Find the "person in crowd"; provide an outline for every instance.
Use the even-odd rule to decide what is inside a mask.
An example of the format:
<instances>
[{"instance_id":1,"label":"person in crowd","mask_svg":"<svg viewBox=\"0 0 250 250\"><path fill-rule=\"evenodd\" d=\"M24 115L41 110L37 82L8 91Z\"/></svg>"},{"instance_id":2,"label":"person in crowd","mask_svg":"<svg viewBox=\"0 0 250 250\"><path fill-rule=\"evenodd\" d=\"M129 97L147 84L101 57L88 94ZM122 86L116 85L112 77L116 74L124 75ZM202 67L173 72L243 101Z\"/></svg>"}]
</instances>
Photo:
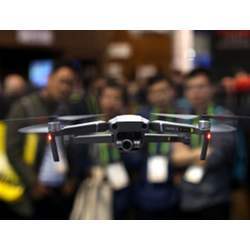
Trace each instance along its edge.
<instances>
[{"instance_id":1,"label":"person in crowd","mask_svg":"<svg viewBox=\"0 0 250 250\"><path fill-rule=\"evenodd\" d=\"M66 219L70 213L72 197L77 180L76 171L74 171L74 167L71 163L70 154L68 147L63 147L63 142L58 139L58 145L60 157L59 164L53 161L51 152L45 136L25 135L18 133L18 128L35 123L40 121L26 119L28 120L23 122L19 120L15 122L9 122L7 132L7 150L10 163L19 178L18 185L25 190L19 199L10 204L12 210L18 215L25 218L46 219ZM43 89L19 99L11 108L8 119L58 115L62 115L70 113L68 102L71 93L76 80L77 73L71 62L64 61L55 62L54 67L49 77L47 86Z\"/></svg>"},{"instance_id":2,"label":"person in crowd","mask_svg":"<svg viewBox=\"0 0 250 250\"><path fill-rule=\"evenodd\" d=\"M175 87L176 97L178 98L182 98L183 96L184 82L185 74L179 70L175 69L172 69L170 74L170 78L173 83L174 87Z\"/></svg>"},{"instance_id":3,"label":"person in crowd","mask_svg":"<svg viewBox=\"0 0 250 250\"><path fill-rule=\"evenodd\" d=\"M6 137L6 124L4 120L6 117L12 104L19 98L23 97L27 92L27 83L21 75L12 73L8 75L4 78L2 91L0 98L0 136L2 139L0 143L0 163L1 161L0 171L0 218L15 218L15 213L10 210L8 206L9 198L7 194L7 190L11 190L11 184L8 185L4 180L6 179L6 170L9 171L9 166L7 158L6 147L4 138Z\"/></svg>"},{"instance_id":4,"label":"person in crowd","mask_svg":"<svg viewBox=\"0 0 250 250\"><path fill-rule=\"evenodd\" d=\"M98 98L99 94L103 87L105 87L107 83L107 78L100 76L99 76L95 78L91 83L84 99L85 99L86 106L90 113L99 113L100 111L100 109L98 103Z\"/></svg>"},{"instance_id":5,"label":"person in crowd","mask_svg":"<svg viewBox=\"0 0 250 250\"><path fill-rule=\"evenodd\" d=\"M231 168L234 161L235 137L233 133L212 133L212 140L208 149L207 159L204 161L200 161L201 143L199 135L191 135L191 142L190 146L179 143L174 144L171 159L176 168L181 168L184 172L180 183L181 195L181 203L180 203L182 218L187 219L228 219L230 215L230 184ZM200 69L196 68L187 75L185 86L185 94L192 108L183 112L200 115L204 113L213 115L220 114L228 114L229 112L222 107L217 105L213 101L214 89L211 78L210 72L205 69Z\"/></svg>"},{"instance_id":6,"label":"person in crowd","mask_svg":"<svg viewBox=\"0 0 250 250\"><path fill-rule=\"evenodd\" d=\"M135 199L136 215L136 219L175 219L177 215L178 201L178 191L174 184L173 173L173 169L169 160L171 149L171 144L167 143L148 143L143 150L137 153L140 154L140 160L137 164L137 177L134 194ZM174 99L175 93L173 84L165 75L157 75L150 78L147 87L147 98L149 105L142 108L139 113L141 115L148 119L157 119L157 117L152 115L152 113L157 113L161 112L174 113L176 112L176 107Z\"/></svg>"},{"instance_id":7,"label":"person in crowd","mask_svg":"<svg viewBox=\"0 0 250 250\"><path fill-rule=\"evenodd\" d=\"M13 73L6 76L3 81L3 87L2 96L4 104L4 116L6 116L7 115L12 104L18 99L28 93L28 86L27 82L21 75L16 73Z\"/></svg>"},{"instance_id":8,"label":"person in crowd","mask_svg":"<svg viewBox=\"0 0 250 250\"><path fill-rule=\"evenodd\" d=\"M7 96L21 96L26 93L27 89L27 83L23 77L21 75L12 73L14 74L10 74L5 77L3 83L3 93Z\"/></svg>"},{"instance_id":9,"label":"person in crowd","mask_svg":"<svg viewBox=\"0 0 250 250\"><path fill-rule=\"evenodd\" d=\"M6 111L5 110L5 104L3 95L0 93L0 120L4 119Z\"/></svg>"},{"instance_id":10,"label":"person in crowd","mask_svg":"<svg viewBox=\"0 0 250 250\"><path fill-rule=\"evenodd\" d=\"M79 191L72 214L72 219L125 219L130 218L131 200L131 168L125 159L130 157L124 153L121 153L114 145L103 143L90 146L90 152L92 160L89 166L89 178L83 181L83 184ZM116 116L126 113L126 93L123 87L114 80L109 79L104 87L100 91L98 100L99 100L100 111L104 114L103 119L107 121ZM88 196L90 192L86 192L86 188L90 188L92 191L92 195ZM95 182L98 187L98 189L94 184ZM93 192L97 189L98 193ZM91 203L94 199L95 203ZM86 205L78 205L83 203ZM84 208L79 210L80 207Z\"/></svg>"}]
</instances>

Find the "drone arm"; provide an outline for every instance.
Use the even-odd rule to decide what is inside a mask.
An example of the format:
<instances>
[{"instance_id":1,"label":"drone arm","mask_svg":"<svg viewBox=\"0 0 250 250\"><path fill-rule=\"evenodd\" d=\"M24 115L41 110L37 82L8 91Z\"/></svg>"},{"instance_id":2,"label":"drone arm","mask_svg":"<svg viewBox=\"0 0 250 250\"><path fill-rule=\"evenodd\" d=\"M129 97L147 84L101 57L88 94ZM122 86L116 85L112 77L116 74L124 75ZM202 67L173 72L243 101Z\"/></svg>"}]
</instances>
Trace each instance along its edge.
<instances>
[{"instance_id":1,"label":"drone arm","mask_svg":"<svg viewBox=\"0 0 250 250\"><path fill-rule=\"evenodd\" d=\"M91 122L79 124L66 126L60 130L57 134L58 135L84 135L99 132L103 132L107 130L108 128L108 123L104 121L94 121L96 122Z\"/></svg>"},{"instance_id":2,"label":"drone arm","mask_svg":"<svg viewBox=\"0 0 250 250\"><path fill-rule=\"evenodd\" d=\"M145 142L149 143L150 142L180 142L184 142L185 138L183 135L171 134L160 134L150 133L146 133L144 139L145 137Z\"/></svg>"},{"instance_id":3,"label":"drone arm","mask_svg":"<svg viewBox=\"0 0 250 250\"><path fill-rule=\"evenodd\" d=\"M95 134L93 135L87 135L77 136L72 138L74 144L75 143L81 144L98 143L112 143L112 139L113 139L111 134L103 134L97 135L99 134Z\"/></svg>"},{"instance_id":4,"label":"drone arm","mask_svg":"<svg viewBox=\"0 0 250 250\"><path fill-rule=\"evenodd\" d=\"M55 162L58 162L59 161L59 157L57 145L55 135L51 133L49 133L48 136L48 141L50 145L53 158Z\"/></svg>"},{"instance_id":5,"label":"drone arm","mask_svg":"<svg viewBox=\"0 0 250 250\"><path fill-rule=\"evenodd\" d=\"M104 131L108 129L108 124L104 121L98 121L94 122L91 122L73 125L66 126L61 128L60 123L56 122L50 122L48 125L48 132L49 130L48 136L48 140L51 147L51 149L54 161L58 162L59 161L59 157L57 145L56 140L56 136L73 135L82 135L91 133L100 132Z\"/></svg>"},{"instance_id":6,"label":"drone arm","mask_svg":"<svg viewBox=\"0 0 250 250\"><path fill-rule=\"evenodd\" d=\"M209 132L205 132L202 137L203 137L203 140L201 149L200 160L204 160L206 159L208 146L211 139L211 133Z\"/></svg>"},{"instance_id":7,"label":"drone arm","mask_svg":"<svg viewBox=\"0 0 250 250\"><path fill-rule=\"evenodd\" d=\"M200 131L198 127L193 125L180 123L166 121L156 120L150 122L149 127L152 130L161 133L167 132L178 133L185 133L196 134L200 134Z\"/></svg>"}]
</instances>

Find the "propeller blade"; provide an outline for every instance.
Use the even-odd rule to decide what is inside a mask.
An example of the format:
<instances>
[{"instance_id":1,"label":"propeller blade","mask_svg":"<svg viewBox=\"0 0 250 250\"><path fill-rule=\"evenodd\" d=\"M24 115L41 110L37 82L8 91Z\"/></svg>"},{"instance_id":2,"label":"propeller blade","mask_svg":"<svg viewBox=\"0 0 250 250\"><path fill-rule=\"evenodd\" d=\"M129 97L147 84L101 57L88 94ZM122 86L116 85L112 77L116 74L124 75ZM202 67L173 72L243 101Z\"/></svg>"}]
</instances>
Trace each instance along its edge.
<instances>
[{"instance_id":1,"label":"propeller blade","mask_svg":"<svg viewBox=\"0 0 250 250\"><path fill-rule=\"evenodd\" d=\"M212 125L210 129L211 132L218 133L228 132L232 132L236 131L236 128L232 126L225 124L219 124L217 125Z\"/></svg>"},{"instance_id":2,"label":"propeller blade","mask_svg":"<svg viewBox=\"0 0 250 250\"><path fill-rule=\"evenodd\" d=\"M250 116L246 116L228 115L212 115L204 114L200 115L188 114L175 114L155 113L151 113L156 116L160 116L170 118L182 119L187 120L191 120L199 118L200 119L209 119L226 120L235 120L246 119L250 119Z\"/></svg>"},{"instance_id":3,"label":"propeller blade","mask_svg":"<svg viewBox=\"0 0 250 250\"><path fill-rule=\"evenodd\" d=\"M156 113L152 113L153 115L158 116L166 117L171 118L181 119L188 120L192 120L200 117L198 115L182 114L172 114Z\"/></svg>"},{"instance_id":4,"label":"propeller blade","mask_svg":"<svg viewBox=\"0 0 250 250\"><path fill-rule=\"evenodd\" d=\"M222 119L220 120L237 120L246 119L250 119L250 116L245 116L229 115L213 115L203 114L205 115L201 115L200 118L216 119L218 120Z\"/></svg>"},{"instance_id":5,"label":"propeller blade","mask_svg":"<svg viewBox=\"0 0 250 250\"><path fill-rule=\"evenodd\" d=\"M22 128L18 130L21 133L36 133L41 134L50 132L48 130L48 124L37 124L39 125L35 125Z\"/></svg>"},{"instance_id":6,"label":"propeller blade","mask_svg":"<svg viewBox=\"0 0 250 250\"><path fill-rule=\"evenodd\" d=\"M88 115L71 115L61 116L57 117L57 120L62 121L76 121L86 119L93 118L97 118L103 116L103 114L92 114Z\"/></svg>"},{"instance_id":7,"label":"propeller blade","mask_svg":"<svg viewBox=\"0 0 250 250\"><path fill-rule=\"evenodd\" d=\"M27 117L17 118L5 119L2 121L7 123L10 122L15 122L22 121L20 122L32 121L36 121L41 123L42 122L48 121L50 119L56 119L56 116L39 116L35 117Z\"/></svg>"},{"instance_id":8,"label":"propeller blade","mask_svg":"<svg viewBox=\"0 0 250 250\"><path fill-rule=\"evenodd\" d=\"M88 115L70 115L60 116L56 115L46 116L26 117L18 118L4 119L3 122L10 122L27 121L35 121L40 122L38 123L45 122L51 120L65 121L66 122L82 120L87 119L93 118L97 118L103 116L103 114L92 114Z\"/></svg>"}]
</instances>

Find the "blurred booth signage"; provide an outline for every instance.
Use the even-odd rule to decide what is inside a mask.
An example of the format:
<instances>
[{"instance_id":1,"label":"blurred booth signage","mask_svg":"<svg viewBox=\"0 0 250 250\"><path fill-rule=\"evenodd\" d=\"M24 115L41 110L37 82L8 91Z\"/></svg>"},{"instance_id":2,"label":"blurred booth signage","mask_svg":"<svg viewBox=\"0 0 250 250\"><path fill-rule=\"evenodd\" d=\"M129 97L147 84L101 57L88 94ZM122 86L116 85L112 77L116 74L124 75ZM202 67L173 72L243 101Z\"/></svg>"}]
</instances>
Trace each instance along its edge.
<instances>
[{"instance_id":1,"label":"blurred booth signage","mask_svg":"<svg viewBox=\"0 0 250 250\"><path fill-rule=\"evenodd\" d=\"M141 65L137 66L136 71L136 79L146 79L155 75L156 73L157 75L157 67L155 65L151 64L143 64L145 65Z\"/></svg>"},{"instance_id":2,"label":"blurred booth signage","mask_svg":"<svg viewBox=\"0 0 250 250\"><path fill-rule=\"evenodd\" d=\"M122 78L123 74L123 68L121 64L119 63L111 62L113 63L109 63L106 65L105 72L109 77L117 78L119 78L117 79Z\"/></svg>"},{"instance_id":3,"label":"blurred booth signage","mask_svg":"<svg viewBox=\"0 0 250 250\"><path fill-rule=\"evenodd\" d=\"M130 44L126 42L114 42L110 44L107 49L107 54L110 59L127 59L131 57L132 53L132 49Z\"/></svg>"},{"instance_id":4,"label":"blurred booth signage","mask_svg":"<svg viewBox=\"0 0 250 250\"><path fill-rule=\"evenodd\" d=\"M217 50L233 50L250 49L250 31L248 30L235 30L237 31L230 30L227 30L223 31L216 31L215 34L215 39L216 43L215 45Z\"/></svg>"},{"instance_id":5,"label":"blurred booth signage","mask_svg":"<svg viewBox=\"0 0 250 250\"><path fill-rule=\"evenodd\" d=\"M19 30L21 31L16 31L16 39L18 43L28 45L37 45L48 46L52 45L55 39L53 31L41 30L37 31L27 30Z\"/></svg>"}]
</instances>

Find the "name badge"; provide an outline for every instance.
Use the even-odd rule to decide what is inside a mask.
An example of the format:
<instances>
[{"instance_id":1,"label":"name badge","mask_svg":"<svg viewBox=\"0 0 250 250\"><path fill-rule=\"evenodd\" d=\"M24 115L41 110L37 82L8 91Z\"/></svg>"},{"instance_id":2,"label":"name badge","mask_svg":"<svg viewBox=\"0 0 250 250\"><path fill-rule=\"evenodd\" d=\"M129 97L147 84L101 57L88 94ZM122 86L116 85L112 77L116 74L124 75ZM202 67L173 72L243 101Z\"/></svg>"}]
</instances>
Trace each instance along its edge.
<instances>
[{"instance_id":1,"label":"name badge","mask_svg":"<svg viewBox=\"0 0 250 250\"><path fill-rule=\"evenodd\" d=\"M184 180L191 183L195 184L199 184L201 181L204 175L204 169L202 167L198 166L190 166L186 171L184 175Z\"/></svg>"},{"instance_id":2,"label":"name badge","mask_svg":"<svg viewBox=\"0 0 250 250\"><path fill-rule=\"evenodd\" d=\"M129 184L129 177L124 165L123 163L117 162L118 163L113 163L108 165L107 170L107 177L110 183L112 188L115 190L119 190L124 188L128 186Z\"/></svg>"},{"instance_id":3,"label":"name badge","mask_svg":"<svg viewBox=\"0 0 250 250\"><path fill-rule=\"evenodd\" d=\"M147 180L152 183L159 183L166 182L168 178L168 167L169 163L167 157L161 156L151 156L153 157L149 157L147 163Z\"/></svg>"}]
</instances>

